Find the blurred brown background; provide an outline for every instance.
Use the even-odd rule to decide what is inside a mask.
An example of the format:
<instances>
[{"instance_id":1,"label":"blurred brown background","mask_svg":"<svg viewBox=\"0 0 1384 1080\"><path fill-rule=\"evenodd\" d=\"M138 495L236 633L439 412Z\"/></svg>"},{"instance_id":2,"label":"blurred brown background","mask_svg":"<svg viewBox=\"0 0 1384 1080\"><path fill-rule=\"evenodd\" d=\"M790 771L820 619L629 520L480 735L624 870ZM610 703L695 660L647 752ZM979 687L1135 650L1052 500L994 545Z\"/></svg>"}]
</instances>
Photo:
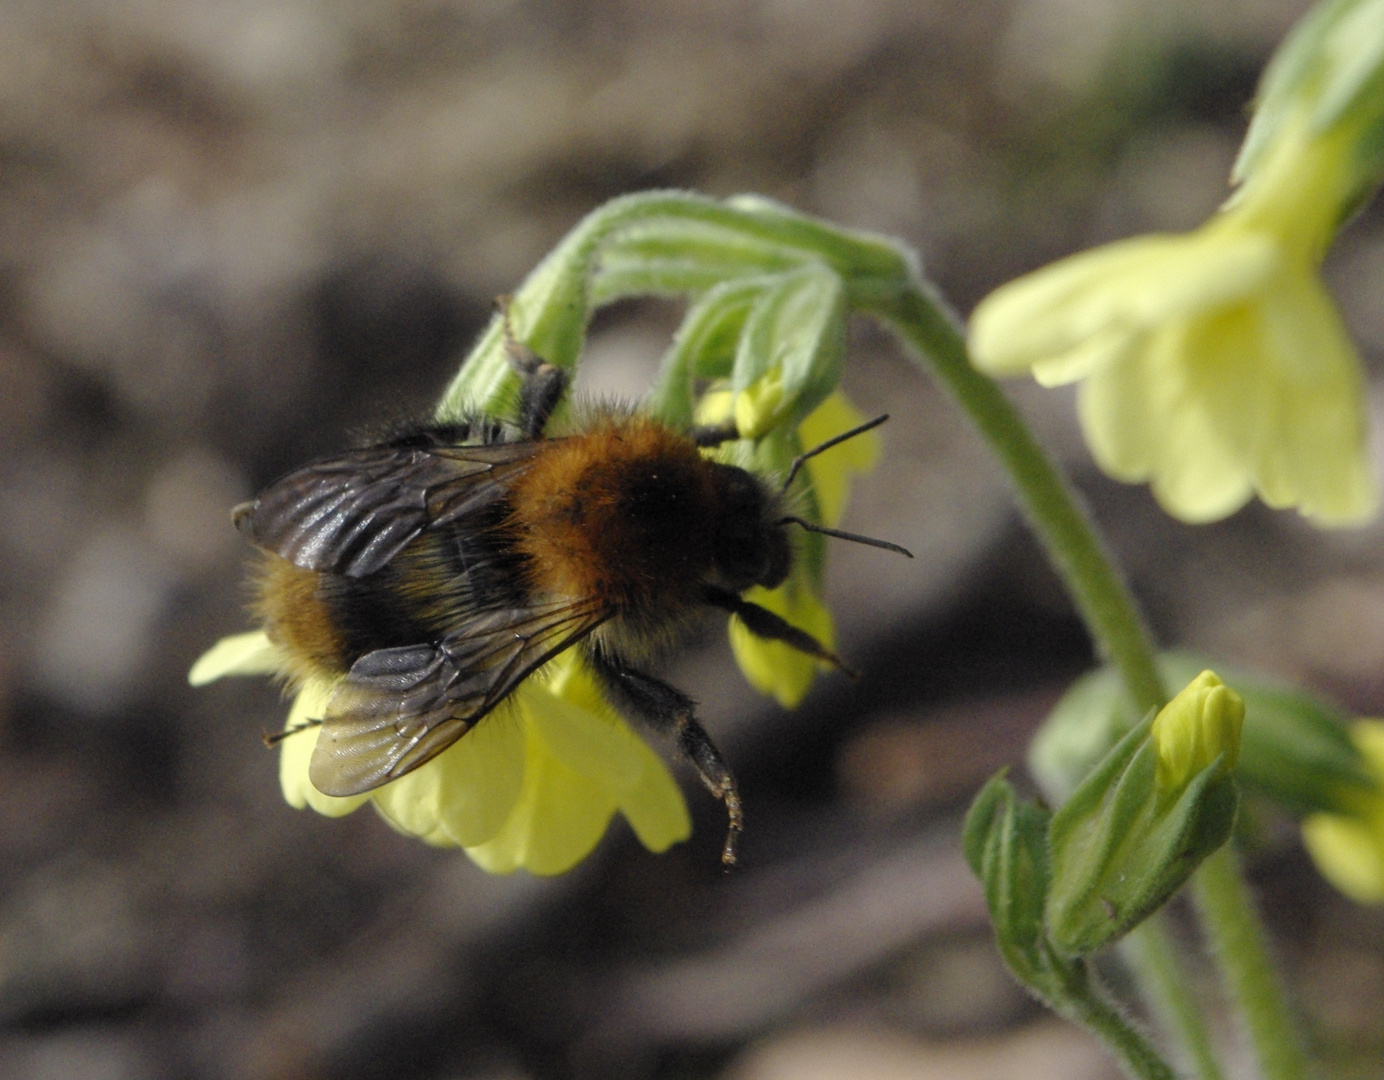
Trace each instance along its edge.
<instances>
[{"instance_id":1,"label":"blurred brown background","mask_svg":"<svg viewBox=\"0 0 1384 1080\"><path fill-rule=\"evenodd\" d=\"M0 9L0 1076L49 1080L459 1078L1108 1078L1115 1070L1092 1044L1027 1001L1001 969L956 837L965 801L989 771L1021 759L1027 735L1068 680L1091 663L1085 636L1013 511L1001 477L937 391L871 326L857 327L846 385L864 410L890 410L884 465L861 486L848 525L908 544L916 562L849 547L835 552L831 583L845 653L866 672L858 686L827 677L799 711L787 715L745 689L714 626L666 671L702 700L707 723L743 781L749 823L742 871L719 873L723 811L689 782L697 835L664 857L649 856L618 823L590 861L563 879L488 878L463 857L396 836L368 810L336 822L287 808L259 736L283 721L274 688L258 679L189 690L186 669L219 636L248 626L229 506L305 456L341 446L360 425L423 407L442 386L490 310L580 215L610 196L657 185L760 192L836 220L904 236L962 312L1000 282L1071 250L1133 232L1191 227L1220 201L1258 71L1304 0L471 0L5 0ZM1146 494L1094 475L1073 423L1070 394L1010 388L1092 500L1162 637L1301 680L1361 712L1384 711L1384 526L1326 535L1256 506L1209 529L1170 523ZM1286 824L1257 855L1254 873L1315 1046L1337 1077L1384 1078L1384 918L1346 903L1314 876ZM679 315L671 304L632 304L598 318L581 381L590 392L638 395ZM1328 271L1379 390L1384 341L1384 211L1376 205L1342 237Z\"/></svg>"}]
</instances>

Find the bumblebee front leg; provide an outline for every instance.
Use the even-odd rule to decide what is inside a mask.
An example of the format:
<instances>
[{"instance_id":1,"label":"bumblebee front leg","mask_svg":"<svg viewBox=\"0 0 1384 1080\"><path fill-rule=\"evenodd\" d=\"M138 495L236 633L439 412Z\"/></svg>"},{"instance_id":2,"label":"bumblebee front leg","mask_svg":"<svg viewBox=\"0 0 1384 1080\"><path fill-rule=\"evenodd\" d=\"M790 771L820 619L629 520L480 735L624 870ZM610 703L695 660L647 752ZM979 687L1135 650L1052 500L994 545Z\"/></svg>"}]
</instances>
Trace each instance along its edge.
<instances>
[{"instance_id":1,"label":"bumblebee front leg","mask_svg":"<svg viewBox=\"0 0 1384 1080\"><path fill-rule=\"evenodd\" d=\"M809 634L791 624L776 614L727 590L712 587L707 590L706 599L709 604L738 617L752 634L763 639L780 641L805 654L829 663L853 679L859 679L859 673L848 665Z\"/></svg>"},{"instance_id":2,"label":"bumblebee front leg","mask_svg":"<svg viewBox=\"0 0 1384 1080\"><path fill-rule=\"evenodd\" d=\"M568 373L563 369L550 364L513 335L510 319L510 297L504 296L497 299L497 306L501 314L506 355L512 368L523 379L517 406L518 416L517 423L526 438L535 439L542 436L548 421L565 393L568 383Z\"/></svg>"},{"instance_id":3,"label":"bumblebee front leg","mask_svg":"<svg viewBox=\"0 0 1384 1080\"><path fill-rule=\"evenodd\" d=\"M675 735L680 752L693 764L705 786L725 804L729 819L728 831L722 854L722 862L728 868L736 864L738 839L743 829L743 811L735 780L710 738L695 717L695 702L667 683L631 668L595 649L586 652L589 663L619 709L631 714L659 733Z\"/></svg>"}]
</instances>

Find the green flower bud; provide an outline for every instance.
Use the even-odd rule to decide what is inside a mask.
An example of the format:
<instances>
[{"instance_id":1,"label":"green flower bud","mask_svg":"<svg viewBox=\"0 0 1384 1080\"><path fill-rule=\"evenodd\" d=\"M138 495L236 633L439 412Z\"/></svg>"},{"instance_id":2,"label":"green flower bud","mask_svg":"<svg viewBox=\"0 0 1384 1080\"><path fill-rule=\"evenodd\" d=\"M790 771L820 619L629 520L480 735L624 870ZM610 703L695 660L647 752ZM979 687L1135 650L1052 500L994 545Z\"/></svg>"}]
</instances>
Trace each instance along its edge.
<instances>
[{"instance_id":1,"label":"green flower bud","mask_svg":"<svg viewBox=\"0 0 1384 1080\"><path fill-rule=\"evenodd\" d=\"M1245 714L1236 769L1237 781L1249 791L1265 796L1297 816L1316 812L1352 814L1362 798L1370 798L1377 790L1375 779L1350 733L1346 714L1312 695L1239 671L1226 671L1244 702ZM1106 667L1081 678L1069 689L1030 744L1027 766L1047 798L1056 805L1064 802L1107 752L1139 721L1115 671ZM1206 667L1206 659L1185 653L1166 653L1159 660L1160 671L1168 685L1185 685Z\"/></svg>"},{"instance_id":2,"label":"green flower bud","mask_svg":"<svg viewBox=\"0 0 1384 1080\"><path fill-rule=\"evenodd\" d=\"M1156 717L1148 717L1117 744L1053 817L1051 829L1051 875L1046 906L1047 931L1056 948L1083 956L1112 943L1166 902L1200 863L1230 837L1239 800L1229 769L1237 751L1239 725L1234 697L1216 682L1199 677Z\"/></svg>"}]
</instances>

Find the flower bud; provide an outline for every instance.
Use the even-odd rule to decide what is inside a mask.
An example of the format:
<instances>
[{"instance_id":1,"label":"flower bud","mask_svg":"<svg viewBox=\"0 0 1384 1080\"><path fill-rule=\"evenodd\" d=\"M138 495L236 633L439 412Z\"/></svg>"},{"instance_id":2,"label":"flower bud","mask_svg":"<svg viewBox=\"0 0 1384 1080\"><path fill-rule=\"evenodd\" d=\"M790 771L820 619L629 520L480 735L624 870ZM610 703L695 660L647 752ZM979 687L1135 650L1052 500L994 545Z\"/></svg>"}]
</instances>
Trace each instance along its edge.
<instances>
[{"instance_id":1,"label":"flower bud","mask_svg":"<svg viewBox=\"0 0 1384 1080\"><path fill-rule=\"evenodd\" d=\"M1202 860L1229 838L1238 806L1238 795L1229 769L1236 756L1243 705L1214 675L1204 672L1155 717L1148 717L1114 747L1053 817L1051 829L1051 874L1045 919L1052 943L1065 952L1084 956L1114 942L1167 901Z\"/></svg>"},{"instance_id":2,"label":"flower bud","mask_svg":"<svg viewBox=\"0 0 1384 1080\"><path fill-rule=\"evenodd\" d=\"M1245 711L1243 698L1225 685L1212 671L1204 670L1159 712L1151 727L1151 735L1158 747L1157 783L1162 791L1173 793L1180 791L1196 775L1215 764L1223 776L1236 766Z\"/></svg>"},{"instance_id":3,"label":"flower bud","mask_svg":"<svg viewBox=\"0 0 1384 1080\"><path fill-rule=\"evenodd\" d=\"M1244 703L1245 716L1235 768L1237 782L1298 816L1319 812L1353 814L1359 802L1376 792L1376 782L1346 727L1347 717L1338 708L1309 694L1251 674L1237 671L1228 673ZM1060 700L1030 745L1027 766L1047 798L1056 805L1066 801L1084 778L1139 719L1115 671L1105 667L1080 678ZM1167 685L1185 685L1207 666L1205 657L1172 651L1159 657L1159 668Z\"/></svg>"}]
</instances>

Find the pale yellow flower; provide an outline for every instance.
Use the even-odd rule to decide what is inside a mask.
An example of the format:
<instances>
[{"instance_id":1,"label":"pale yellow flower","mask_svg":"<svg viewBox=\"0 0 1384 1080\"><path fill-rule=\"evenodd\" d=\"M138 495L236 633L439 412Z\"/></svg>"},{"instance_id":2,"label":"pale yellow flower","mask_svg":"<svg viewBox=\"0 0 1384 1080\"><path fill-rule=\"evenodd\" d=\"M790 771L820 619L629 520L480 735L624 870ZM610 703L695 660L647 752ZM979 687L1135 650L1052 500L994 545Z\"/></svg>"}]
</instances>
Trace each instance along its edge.
<instances>
[{"instance_id":1,"label":"pale yellow flower","mask_svg":"<svg viewBox=\"0 0 1384 1080\"><path fill-rule=\"evenodd\" d=\"M1371 796L1362 796L1355 814L1313 814L1304 819L1302 829L1305 846L1323 875L1344 894L1357 902L1372 904L1384 903L1384 719L1363 719L1352 727L1352 738L1381 788Z\"/></svg>"},{"instance_id":2,"label":"pale yellow flower","mask_svg":"<svg viewBox=\"0 0 1384 1080\"><path fill-rule=\"evenodd\" d=\"M280 780L285 799L295 807L341 817L369 801L395 829L437 845L462 847L484 870L503 874L522 868L541 876L567 871L594 848L617 811L624 815L645 847L657 853L690 836L690 819L681 793L661 759L607 706L575 652L570 649L520 684L505 703L433 761L369 793L343 798L322 795L309 781L308 766L319 730L313 726L289 735L281 743ZM274 673L282 667L274 648L262 631L223 639L197 662L189 678L197 686L227 675ZM322 680L309 680L297 694L285 726L287 731L322 715L334 685Z\"/></svg>"},{"instance_id":3,"label":"pale yellow flower","mask_svg":"<svg viewBox=\"0 0 1384 1080\"><path fill-rule=\"evenodd\" d=\"M1318 265L1359 185L1350 138L1343 133L1317 134L1303 121L1284 125L1235 196L1201 229L1191 234L1137 237L1073 256L1003 286L980 303L971 320L971 349L978 368L998 376L1028 371L1046 387L1082 380L1078 411L1087 441L1101 469L1124 482L1150 481L1160 504L1183 521L1206 522L1229 515L1256 494L1272 507L1294 507L1323 525L1359 523L1374 513L1378 495L1367 455L1367 424L1360 362L1318 274Z\"/></svg>"}]
</instances>

